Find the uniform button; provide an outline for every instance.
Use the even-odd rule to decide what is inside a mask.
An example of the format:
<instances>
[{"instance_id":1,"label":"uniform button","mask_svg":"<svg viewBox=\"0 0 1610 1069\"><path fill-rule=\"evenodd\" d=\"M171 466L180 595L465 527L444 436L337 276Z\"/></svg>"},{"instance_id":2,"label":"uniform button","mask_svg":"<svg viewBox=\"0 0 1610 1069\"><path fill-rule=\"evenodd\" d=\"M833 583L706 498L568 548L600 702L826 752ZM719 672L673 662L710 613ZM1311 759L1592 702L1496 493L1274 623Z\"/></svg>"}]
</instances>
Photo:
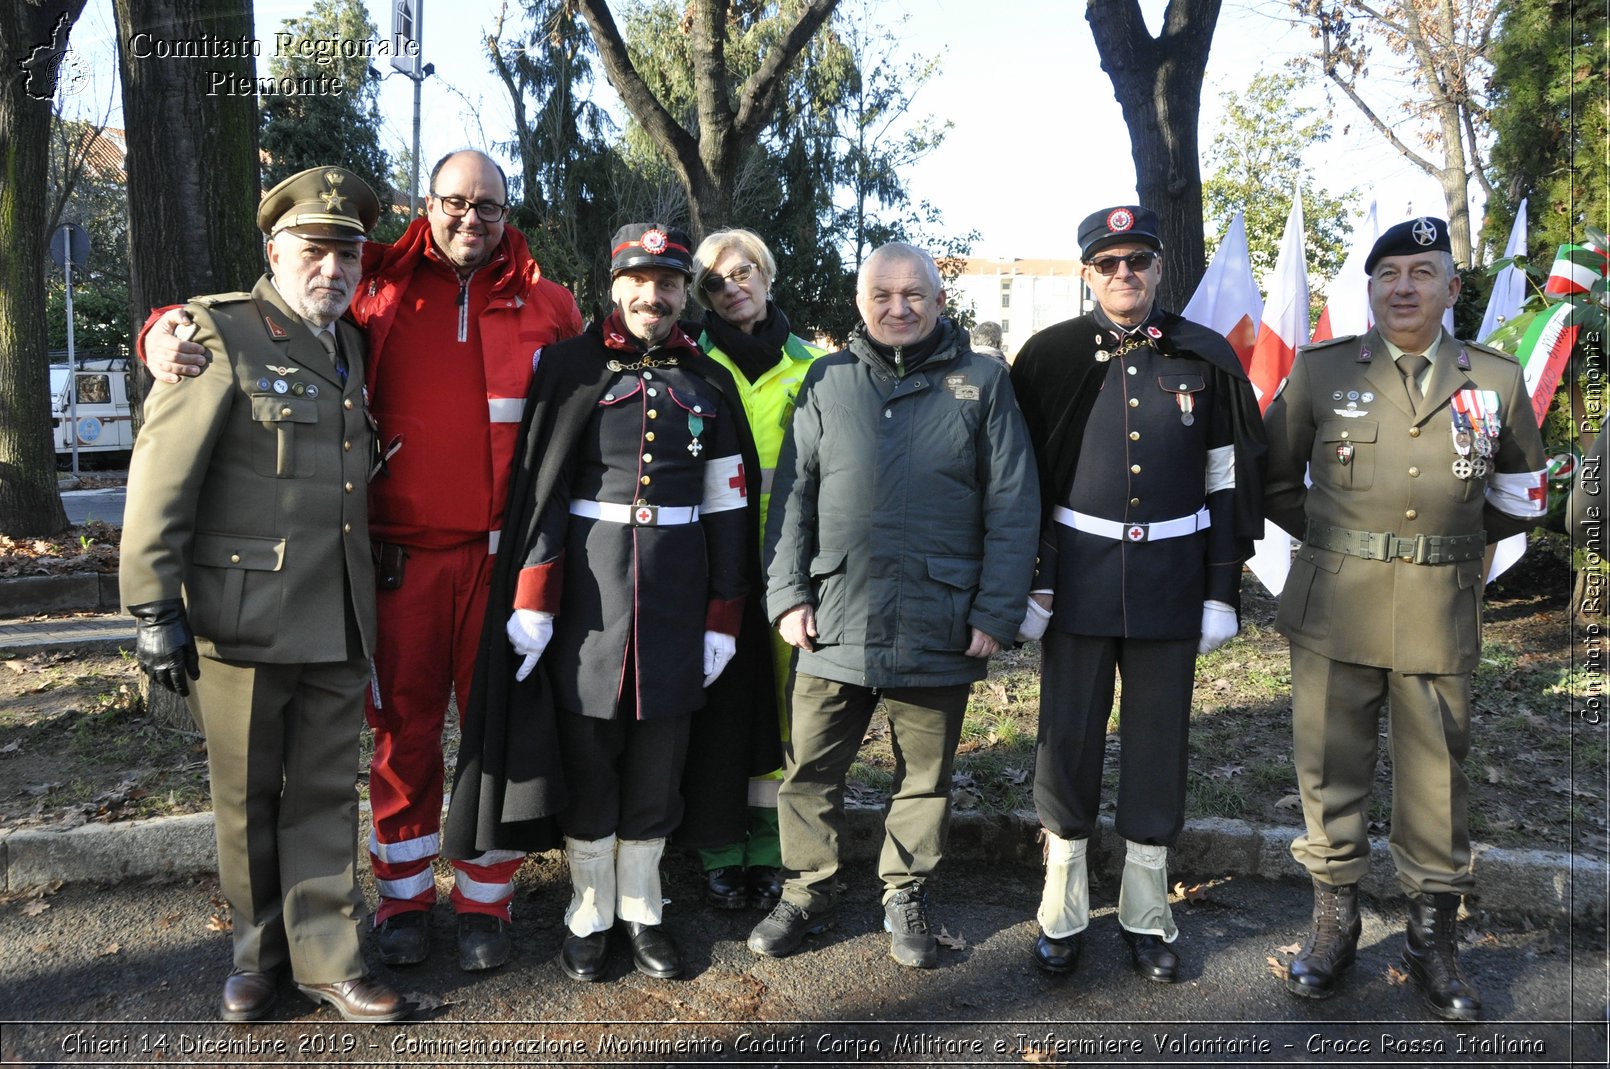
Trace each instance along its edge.
<instances>
[{"instance_id":1,"label":"uniform button","mask_svg":"<svg viewBox=\"0 0 1610 1069\"><path fill-rule=\"evenodd\" d=\"M351 493L355 487L352 482L348 481L345 485L344 489L347 493Z\"/></svg>"},{"instance_id":2,"label":"uniform button","mask_svg":"<svg viewBox=\"0 0 1610 1069\"><path fill-rule=\"evenodd\" d=\"M642 461L645 463L652 463L653 459L652 454L648 453L643 453L642 456Z\"/></svg>"},{"instance_id":3,"label":"uniform button","mask_svg":"<svg viewBox=\"0 0 1610 1069\"><path fill-rule=\"evenodd\" d=\"M1420 473L1420 468L1412 466L1408 470L1409 477L1418 477Z\"/></svg>"},{"instance_id":4,"label":"uniform button","mask_svg":"<svg viewBox=\"0 0 1610 1069\"><path fill-rule=\"evenodd\" d=\"M241 559L240 554L232 554L230 559L232 563L240 563Z\"/></svg>"},{"instance_id":5,"label":"uniform button","mask_svg":"<svg viewBox=\"0 0 1610 1069\"><path fill-rule=\"evenodd\" d=\"M343 526L343 532L350 534L352 529L350 523L344 523Z\"/></svg>"},{"instance_id":6,"label":"uniform button","mask_svg":"<svg viewBox=\"0 0 1610 1069\"><path fill-rule=\"evenodd\" d=\"M343 442L343 451L351 451L351 444L350 440Z\"/></svg>"},{"instance_id":7,"label":"uniform button","mask_svg":"<svg viewBox=\"0 0 1610 1069\"><path fill-rule=\"evenodd\" d=\"M645 475L640 478L640 483L645 486L651 484L651 476Z\"/></svg>"},{"instance_id":8,"label":"uniform button","mask_svg":"<svg viewBox=\"0 0 1610 1069\"><path fill-rule=\"evenodd\" d=\"M884 418L892 418L892 410L886 409L884 413Z\"/></svg>"},{"instance_id":9,"label":"uniform button","mask_svg":"<svg viewBox=\"0 0 1610 1069\"><path fill-rule=\"evenodd\" d=\"M281 408L281 415L284 417L288 417L292 415L293 410L288 406L286 406Z\"/></svg>"},{"instance_id":10,"label":"uniform button","mask_svg":"<svg viewBox=\"0 0 1610 1069\"><path fill-rule=\"evenodd\" d=\"M653 388L649 388L647 391L647 395L650 397L657 397L658 393L657 389Z\"/></svg>"},{"instance_id":11,"label":"uniform button","mask_svg":"<svg viewBox=\"0 0 1610 1069\"><path fill-rule=\"evenodd\" d=\"M652 419L657 418L657 410L651 408L647 412L647 418Z\"/></svg>"},{"instance_id":12,"label":"uniform button","mask_svg":"<svg viewBox=\"0 0 1610 1069\"><path fill-rule=\"evenodd\" d=\"M1343 439L1348 439L1350 436L1350 432L1343 430L1339 436Z\"/></svg>"},{"instance_id":13,"label":"uniform button","mask_svg":"<svg viewBox=\"0 0 1610 1069\"><path fill-rule=\"evenodd\" d=\"M1420 436L1420 429L1417 427L1411 427L1408 432L1410 437L1416 438Z\"/></svg>"},{"instance_id":14,"label":"uniform button","mask_svg":"<svg viewBox=\"0 0 1610 1069\"><path fill-rule=\"evenodd\" d=\"M702 407L698 405L693 406L693 411L696 413L702 413Z\"/></svg>"},{"instance_id":15,"label":"uniform button","mask_svg":"<svg viewBox=\"0 0 1610 1069\"><path fill-rule=\"evenodd\" d=\"M1128 436L1131 441L1137 441L1141 438L1140 432L1136 431L1131 431Z\"/></svg>"},{"instance_id":16,"label":"uniform button","mask_svg":"<svg viewBox=\"0 0 1610 1069\"><path fill-rule=\"evenodd\" d=\"M1131 474L1140 474L1142 469L1140 465L1136 464L1130 467Z\"/></svg>"},{"instance_id":17,"label":"uniform button","mask_svg":"<svg viewBox=\"0 0 1610 1069\"><path fill-rule=\"evenodd\" d=\"M1132 376L1138 374L1138 367L1131 365L1126 368L1127 373Z\"/></svg>"},{"instance_id":18,"label":"uniform button","mask_svg":"<svg viewBox=\"0 0 1610 1069\"><path fill-rule=\"evenodd\" d=\"M1134 408L1138 407L1140 402L1138 398L1131 398L1128 402L1129 407Z\"/></svg>"},{"instance_id":19,"label":"uniform button","mask_svg":"<svg viewBox=\"0 0 1610 1069\"><path fill-rule=\"evenodd\" d=\"M645 433L645 441L651 442L655 440L655 436L654 432L650 431Z\"/></svg>"},{"instance_id":20,"label":"uniform button","mask_svg":"<svg viewBox=\"0 0 1610 1069\"><path fill-rule=\"evenodd\" d=\"M1141 504L1141 500L1138 497L1129 499L1129 505L1132 507L1137 507Z\"/></svg>"},{"instance_id":21,"label":"uniform button","mask_svg":"<svg viewBox=\"0 0 1610 1069\"><path fill-rule=\"evenodd\" d=\"M350 398L344 400L343 405L345 409L350 410L353 408L353 402Z\"/></svg>"},{"instance_id":22,"label":"uniform button","mask_svg":"<svg viewBox=\"0 0 1610 1069\"><path fill-rule=\"evenodd\" d=\"M645 498L638 498L635 503L636 505L640 506L644 506L649 505Z\"/></svg>"},{"instance_id":23,"label":"uniform button","mask_svg":"<svg viewBox=\"0 0 1610 1069\"><path fill-rule=\"evenodd\" d=\"M646 380L650 380L654 378L652 371L646 370L642 373L642 378Z\"/></svg>"},{"instance_id":24,"label":"uniform button","mask_svg":"<svg viewBox=\"0 0 1610 1069\"><path fill-rule=\"evenodd\" d=\"M1410 509L1405 511L1405 518L1409 520L1413 520L1417 518L1417 511L1413 509Z\"/></svg>"},{"instance_id":25,"label":"uniform button","mask_svg":"<svg viewBox=\"0 0 1610 1069\"><path fill-rule=\"evenodd\" d=\"M607 402L612 402L615 398L614 393L609 393L605 395L604 400Z\"/></svg>"}]
</instances>

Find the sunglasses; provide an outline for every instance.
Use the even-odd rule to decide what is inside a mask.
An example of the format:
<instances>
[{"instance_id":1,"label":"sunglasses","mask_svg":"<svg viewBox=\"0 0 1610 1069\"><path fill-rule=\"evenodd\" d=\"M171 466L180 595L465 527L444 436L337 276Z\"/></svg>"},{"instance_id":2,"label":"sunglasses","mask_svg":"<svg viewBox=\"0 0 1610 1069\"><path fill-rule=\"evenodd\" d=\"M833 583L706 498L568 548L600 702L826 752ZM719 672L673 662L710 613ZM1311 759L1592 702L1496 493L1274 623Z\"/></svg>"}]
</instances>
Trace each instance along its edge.
<instances>
[{"instance_id":1,"label":"sunglasses","mask_svg":"<svg viewBox=\"0 0 1610 1069\"><path fill-rule=\"evenodd\" d=\"M1158 253L1150 251L1138 251L1122 256L1106 256L1084 261L1103 276L1111 276L1116 273L1120 264L1127 264L1133 273L1139 273L1148 269L1158 257Z\"/></svg>"},{"instance_id":2,"label":"sunglasses","mask_svg":"<svg viewBox=\"0 0 1610 1069\"><path fill-rule=\"evenodd\" d=\"M724 275L718 275L712 274L706 277L700 285L704 292L712 295L723 291L729 281L740 285L746 281L755 270L757 265L751 264L743 264Z\"/></svg>"}]
</instances>

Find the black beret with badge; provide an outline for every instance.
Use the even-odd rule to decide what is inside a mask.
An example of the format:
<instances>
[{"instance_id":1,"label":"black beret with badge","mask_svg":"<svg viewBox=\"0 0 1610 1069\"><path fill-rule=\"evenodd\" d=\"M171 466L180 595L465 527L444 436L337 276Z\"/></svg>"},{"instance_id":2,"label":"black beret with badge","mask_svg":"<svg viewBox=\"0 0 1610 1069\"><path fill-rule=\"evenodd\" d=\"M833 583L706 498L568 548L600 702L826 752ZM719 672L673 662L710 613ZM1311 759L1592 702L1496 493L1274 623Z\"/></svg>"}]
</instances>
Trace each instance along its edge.
<instances>
[{"instance_id":1,"label":"black beret with badge","mask_svg":"<svg viewBox=\"0 0 1610 1069\"><path fill-rule=\"evenodd\" d=\"M1366 274L1372 274L1377 263L1384 257L1397 256L1439 251L1452 254L1447 221L1435 217L1421 216L1395 225L1383 232L1373 246L1364 264Z\"/></svg>"},{"instance_id":2,"label":"black beret with badge","mask_svg":"<svg viewBox=\"0 0 1610 1069\"><path fill-rule=\"evenodd\" d=\"M679 271L691 279L694 274L692 254L694 244L685 230L658 223L631 223L618 229L612 242L611 257L611 276L632 268L645 267L659 267Z\"/></svg>"},{"instance_id":3,"label":"black beret with badge","mask_svg":"<svg viewBox=\"0 0 1610 1069\"><path fill-rule=\"evenodd\" d=\"M354 173L343 168L331 166L308 169L283 180L267 193L260 204L256 218L259 229L270 238L284 230L308 239L363 241L380 217L380 202L371 187Z\"/></svg>"},{"instance_id":4,"label":"black beret with badge","mask_svg":"<svg viewBox=\"0 0 1610 1069\"><path fill-rule=\"evenodd\" d=\"M1087 261L1099 250L1114 244L1134 242L1150 245L1161 251L1163 244L1160 235L1160 221L1155 212L1137 205L1124 205L1100 210L1086 217L1079 226L1078 238L1081 249L1081 258Z\"/></svg>"}]
</instances>

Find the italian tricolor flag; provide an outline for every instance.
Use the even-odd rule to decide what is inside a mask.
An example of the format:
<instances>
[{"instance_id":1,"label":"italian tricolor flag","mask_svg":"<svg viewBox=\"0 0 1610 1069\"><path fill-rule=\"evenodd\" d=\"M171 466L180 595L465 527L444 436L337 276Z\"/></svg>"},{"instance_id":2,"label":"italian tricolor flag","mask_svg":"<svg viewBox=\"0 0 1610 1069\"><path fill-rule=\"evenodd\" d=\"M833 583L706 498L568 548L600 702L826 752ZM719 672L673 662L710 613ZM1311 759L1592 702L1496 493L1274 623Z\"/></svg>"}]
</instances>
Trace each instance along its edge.
<instances>
[{"instance_id":1,"label":"italian tricolor flag","mask_svg":"<svg viewBox=\"0 0 1610 1069\"><path fill-rule=\"evenodd\" d=\"M1607 255L1598 249L1568 243L1559 249L1543 290L1549 295L1566 298L1537 315L1528 326L1516 347L1515 356L1523 366L1526 385L1532 400L1535 418L1541 425L1588 314L1579 299L1587 296L1596 280L1606 277Z\"/></svg>"}]
</instances>

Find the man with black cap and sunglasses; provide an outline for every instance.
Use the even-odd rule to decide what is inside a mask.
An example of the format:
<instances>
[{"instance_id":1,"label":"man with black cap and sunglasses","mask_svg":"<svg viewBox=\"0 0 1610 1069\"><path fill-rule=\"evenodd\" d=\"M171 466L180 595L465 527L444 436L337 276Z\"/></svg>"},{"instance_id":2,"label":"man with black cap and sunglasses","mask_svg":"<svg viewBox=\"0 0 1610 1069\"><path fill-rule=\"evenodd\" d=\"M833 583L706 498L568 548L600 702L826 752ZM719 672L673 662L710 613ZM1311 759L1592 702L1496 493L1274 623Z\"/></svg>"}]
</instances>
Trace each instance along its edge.
<instances>
[{"instance_id":1,"label":"man with black cap and sunglasses","mask_svg":"<svg viewBox=\"0 0 1610 1069\"><path fill-rule=\"evenodd\" d=\"M733 654L747 588L744 571L759 538L746 475L759 469L730 377L678 325L693 274L692 241L681 229L652 223L624 225L615 235L611 255L613 310L579 336L544 348L532 386L503 530L508 533L494 575L446 832L446 853L456 857L494 850L543 850L561 835L573 883L560 966L576 981L602 981L608 969L610 930L618 927L639 972L661 979L681 974L681 953L663 928L659 864L667 836L679 825L683 807L679 788L692 719Z\"/></svg>"},{"instance_id":2,"label":"man with black cap and sunglasses","mask_svg":"<svg viewBox=\"0 0 1610 1069\"><path fill-rule=\"evenodd\" d=\"M1083 277L1098 302L1095 311L1037 332L1020 350L1011 374L1039 464L1043 518L1039 565L1021 638L1042 638L1042 682L1034 802L1045 830L1047 871L1033 958L1047 972L1068 972L1076 966L1089 916L1086 846L1096 828L1115 670L1122 675L1120 774L1115 826L1127 849L1117 915L1137 971L1148 980L1172 983L1178 976L1177 932L1168 903L1167 854L1183 826L1188 751L1187 732L1196 657L1236 635L1241 568L1261 530L1262 431L1249 381L1224 337L1155 305L1162 267L1158 217L1133 204L1093 212L1079 227Z\"/></svg>"},{"instance_id":3,"label":"man with black cap and sunglasses","mask_svg":"<svg viewBox=\"0 0 1610 1069\"><path fill-rule=\"evenodd\" d=\"M1479 655L1485 545L1539 523L1547 506L1543 447L1520 367L1509 355L1450 337L1441 321L1460 291L1445 220L1420 216L1385 230L1365 260L1374 329L1303 349L1265 414L1270 446L1268 517L1302 542L1282 595L1277 627L1291 642L1294 756L1306 827L1291 849L1314 879L1312 933L1287 969L1286 988L1300 997L1328 998L1354 960L1360 931L1357 884L1370 867L1368 819L1382 705L1389 702L1387 742L1394 772L1390 852L1410 905L1403 964L1431 1010L1445 1019L1476 1020L1481 999L1456 962L1458 904L1474 889L1463 761L1470 747L1471 680Z\"/></svg>"}]
</instances>

